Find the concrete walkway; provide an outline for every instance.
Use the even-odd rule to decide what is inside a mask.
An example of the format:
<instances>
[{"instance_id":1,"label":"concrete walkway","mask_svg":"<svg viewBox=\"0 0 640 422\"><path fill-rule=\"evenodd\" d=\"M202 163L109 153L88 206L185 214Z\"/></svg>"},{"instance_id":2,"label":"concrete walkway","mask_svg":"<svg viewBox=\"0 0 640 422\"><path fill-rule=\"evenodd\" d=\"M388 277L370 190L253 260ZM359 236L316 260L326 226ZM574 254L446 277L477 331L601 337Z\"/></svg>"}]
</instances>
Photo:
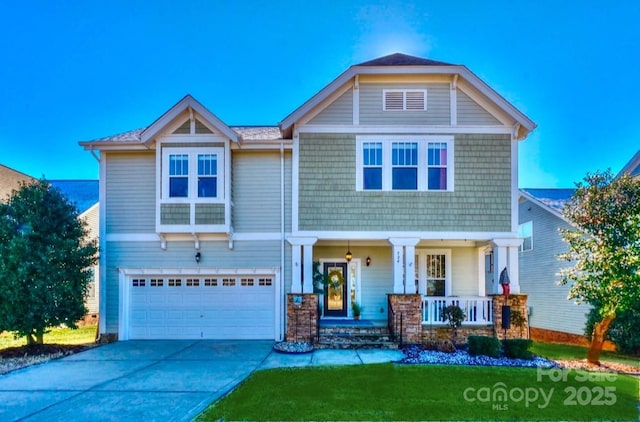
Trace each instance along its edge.
<instances>
[{"instance_id":1,"label":"concrete walkway","mask_svg":"<svg viewBox=\"0 0 640 422\"><path fill-rule=\"evenodd\" d=\"M0 376L0 421L22 420L31 421L118 421L139 420L150 421L191 420L212 402L230 391L255 370L282 367L378 363L399 360L404 355L396 350L318 350L307 354L293 355L274 352L270 341L127 341L109 344L61 359L30 367Z\"/></svg>"}]
</instances>

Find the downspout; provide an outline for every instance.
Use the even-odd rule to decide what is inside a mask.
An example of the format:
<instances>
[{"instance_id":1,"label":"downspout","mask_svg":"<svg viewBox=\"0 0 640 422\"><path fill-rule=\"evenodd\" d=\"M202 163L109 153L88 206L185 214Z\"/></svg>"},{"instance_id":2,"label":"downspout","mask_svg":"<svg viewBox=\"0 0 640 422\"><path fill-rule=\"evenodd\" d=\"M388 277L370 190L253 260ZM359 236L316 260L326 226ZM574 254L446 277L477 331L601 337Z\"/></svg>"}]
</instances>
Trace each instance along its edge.
<instances>
[{"instance_id":1,"label":"downspout","mask_svg":"<svg viewBox=\"0 0 640 422\"><path fill-rule=\"evenodd\" d=\"M281 228L281 260L280 264L281 272L280 292L278 293L281 300L284 296L285 264L285 172L284 145L284 141L280 140L280 160L281 168L280 170L281 184L280 188L281 192L281 222L280 220ZM278 340L282 340L282 329L284 325L284 314L281 302L280 309L280 323L279 327L280 331Z\"/></svg>"}]
</instances>

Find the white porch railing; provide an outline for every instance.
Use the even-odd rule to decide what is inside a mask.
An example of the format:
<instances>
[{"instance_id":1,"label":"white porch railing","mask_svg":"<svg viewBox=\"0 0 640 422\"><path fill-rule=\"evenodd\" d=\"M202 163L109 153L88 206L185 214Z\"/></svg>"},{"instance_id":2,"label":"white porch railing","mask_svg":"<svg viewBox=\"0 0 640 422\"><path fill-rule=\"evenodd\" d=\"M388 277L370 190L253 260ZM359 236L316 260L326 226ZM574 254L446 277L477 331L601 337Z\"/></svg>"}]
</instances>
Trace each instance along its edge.
<instances>
[{"instance_id":1,"label":"white porch railing","mask_svg":"<svg viewBox=\"0 0 640 422\"><path fill-rule=\"evenodd\" d=\"M442 312L444 308L450 305L457 305L465 312L465 319L462 325L475 325L492 324L492 299L488 297L445 297L423 296L422 301L422 319L423 324L441 325L447 324L442 321Z\"/></svg>"}]
</instances>

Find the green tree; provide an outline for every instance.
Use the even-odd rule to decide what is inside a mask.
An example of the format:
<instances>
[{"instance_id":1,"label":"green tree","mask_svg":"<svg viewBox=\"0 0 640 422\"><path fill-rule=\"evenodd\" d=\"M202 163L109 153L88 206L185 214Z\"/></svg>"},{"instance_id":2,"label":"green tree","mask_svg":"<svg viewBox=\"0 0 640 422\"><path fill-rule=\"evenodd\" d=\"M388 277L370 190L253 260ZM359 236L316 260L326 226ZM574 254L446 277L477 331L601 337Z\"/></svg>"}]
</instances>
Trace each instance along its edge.
<instances>
[{"instance_id":1,"label":"green tree","mask_svg":"<svg viewBox=\"0 0 640 422\"><path fill-rule=\"evenodd\" d=\"M601 318L594 326L591 345L586 359L592 363L598 363L606 333L618 313L633 307L640 297L640 179L631 177L627 174L615 179L610 170L588 175L576 185L577 189L564 210L564 215L577 229L562 230L562 235L569 247L569 251L558 258L574 263L573 267L566 268L561 271L562 284L571 283L569 298L597 306Z\"/></svg>"},{"instance_id":2,"label":"green tree","mask_svg":"<svg viewBox=\"0 0 640 422\"><path fill-rule=\"evenodd\" d=\"M74 328L76 322L86 314L84 301L88 284L92 277L91 266L96 263L97 249L95 242L88 242L86 224L78 219L78 210L66 197L43 179L35 182L21 184L19 189L13 191L7 203L0 203L0 331L6 330L27 338L28 344L42 343L43 334L51 327L63 324Z\"/></svg>"}]
</instances>

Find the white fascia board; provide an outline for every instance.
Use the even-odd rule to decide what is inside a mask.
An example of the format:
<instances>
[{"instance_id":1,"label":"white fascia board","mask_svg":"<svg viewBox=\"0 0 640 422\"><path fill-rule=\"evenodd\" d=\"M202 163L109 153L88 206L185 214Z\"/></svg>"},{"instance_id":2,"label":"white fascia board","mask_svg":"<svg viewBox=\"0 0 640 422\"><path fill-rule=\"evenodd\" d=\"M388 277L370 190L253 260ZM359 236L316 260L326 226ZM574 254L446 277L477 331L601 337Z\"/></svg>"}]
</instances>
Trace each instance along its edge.
<instances>
[{"instance_id":1,"label":"white fascia board","mask_svg":"<svg viewBox=\"0 0 640 422\"><path fill-rule=\"evenodd\" d=\"M506 126L459 126L437 125L431 126L413 125L404 125L400 126L384 125L377 126L371 125L354 127L350 125L306 125L296 129L301 133L344 133L367 134L513 134L513 128Z\"/></svg>"},{"instance_id":2,"label":"white fascia board","mask_svg":"<svg viewBox=\"0 0 640 422\"><path fill-rule=\"evenodd\" d=\"M293 139L284 139L282 140L257 141L245 140L241 145L235 144L231 144L231 148L233 151L238 150L263 151L279 151L282 143L284 150L292 150Z\"/></svg>"},{"instance_id":3,"label":"white fascia board","mask_svg":"<svg viewBox=\"0 0 640 422\"><path fill-rule=\"evenodd\" d=\"M519 123L529 132L533 131L537 126L534 122L494 90L467 68L464 66L460 66L460 75L464 78L475 88L495 103L506 112L515 120ZM526 137L527 133L523 138Z\"/></svg>"},{"instance_id":4,"label":"white fascia board","mask_svg":"<svg viewBox=\"0 0 640 422\"><path fill-rule=\"evenodd\" d=\"M622 176L625 172L631 172L637 168L640 164L640 149L634 156L621 170L616 176L616 178L618 178Z\"/></svg>"},{"instance_id":5,"label":"white fascia board","mask_svg":"<svg viewBox=\"0 0 640 422\"><path fill-rule=\"evenodd\" d=\"M110 141L103 142L97 141L99 142L83 142L79 143L86 150L111 151L149 151L150 147L138 141L116 142L108 142Z\"/></svg>"},{"instance_id":6,"label":"white fascia board","mask_svg":"<svg viewBox=\"0 0 640 422\"><path fill-rule=\"evenodd\" d=\"M291 234L292 236L299 237L314 237L320 240L324 239L341 240L375 240L386 240L392 238L430 240L463 240L484 241L496 238L506 238L515 237L517 233L507 232L430 232L413 231L409 232L403 231L372 231L362 232L326 231L299 231Z\"/></svg>"},{"instance_id":7,"label":"white fascia board","mask_svg":"<svg viewBox=\"0 0 640 422\"><path fill-rule=\"evenodd\" d=\"M535 129L537 125L464 66L352 66L292 113L287 116L279 125L283 131L288 129L301 118L349 80L357 75L376 74L382 75L389 74L403 75L408 74L438 74L453 75L458 74L485 96L495 103L529 132Z\"/></svg>"},{"instance_id":8,"label":"white fascia board","mask_svg":"<svg viewBox=\"0 0 640 422\"><path fill-rule=\"evenodd\" d=\"M187 95L172 107L142 132L141 137L142 142L146 144L148 143L165 128L165 126L177 117L189 107L190 107L204 118L210 124L234 142L239 142L239 135L221 120L207 109L190 95Z\"/></svg>"},{"instance_id":9,"label":"white fascia board","mask_svg":"<svg viewBox=\"0 0 640 422\"><path fill-rule=\"evenodd\" d=\"M353 67L351 67L340 75L303 104L287 116L286 118L279 123L280 130L284 131L288 129L292 126L302 117L328 97L336 90L342 86L353 77L354 77L356 73Z\"/></svg>"},{"instance_id":10,"label":"white fascia board","mask_svg":"<svg viewBox=\"0 0 640 422\"><path fill-rule=\"evenodd\" d=\"M549 206L524 190L520 189L519 192L519 197L527 200L542 208L542 209L559 218L571 225L573 225L560 211Z\"/></svg>"}]
</instances>

